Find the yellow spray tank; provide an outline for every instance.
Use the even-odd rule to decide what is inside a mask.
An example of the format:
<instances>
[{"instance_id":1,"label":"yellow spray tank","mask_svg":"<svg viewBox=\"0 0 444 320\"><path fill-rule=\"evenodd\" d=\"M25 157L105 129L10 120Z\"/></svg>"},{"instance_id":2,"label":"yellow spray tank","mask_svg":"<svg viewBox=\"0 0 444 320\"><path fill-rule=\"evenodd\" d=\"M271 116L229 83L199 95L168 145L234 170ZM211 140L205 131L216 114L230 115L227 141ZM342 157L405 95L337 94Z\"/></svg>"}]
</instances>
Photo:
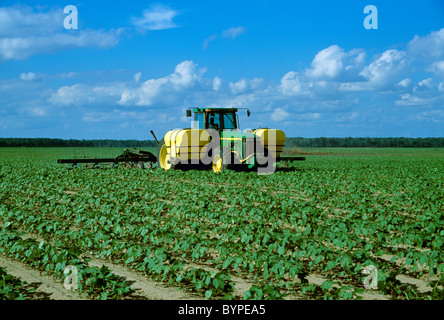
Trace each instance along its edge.
<instances>
[{"instance_id":1,"label":"yellow spray tank","mask_svg":"<svg viewBox=\"0 0 444 320\"><path fill-rule=\"evenodd\" d=\"M281 130L277 129L260 128L253 131L254 135L258 136L263 146L268 149L274 159L278 159L282 152L286 139L285 133Z\"/></svg>"}]
</instances>

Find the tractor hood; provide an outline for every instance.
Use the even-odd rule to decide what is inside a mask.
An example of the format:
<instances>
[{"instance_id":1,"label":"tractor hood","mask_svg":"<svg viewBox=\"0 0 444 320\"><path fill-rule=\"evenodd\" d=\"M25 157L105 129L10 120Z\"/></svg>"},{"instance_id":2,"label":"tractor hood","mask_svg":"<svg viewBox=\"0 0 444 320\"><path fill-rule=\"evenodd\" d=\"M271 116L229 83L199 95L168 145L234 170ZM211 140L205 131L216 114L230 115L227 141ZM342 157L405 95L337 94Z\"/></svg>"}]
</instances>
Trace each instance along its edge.
<instances>
[{"instance_id":1,"label":"tractor hood","mask_svg":"<svg viewBox=\"0 0 444 320\"><path fill-rule=\"evenodd\" d=\"M226 130L221 132L221 139L251 139L258 138L258 136L253 133L245 132L234 131L230 131Z\"/></svg>"}]
</instances>

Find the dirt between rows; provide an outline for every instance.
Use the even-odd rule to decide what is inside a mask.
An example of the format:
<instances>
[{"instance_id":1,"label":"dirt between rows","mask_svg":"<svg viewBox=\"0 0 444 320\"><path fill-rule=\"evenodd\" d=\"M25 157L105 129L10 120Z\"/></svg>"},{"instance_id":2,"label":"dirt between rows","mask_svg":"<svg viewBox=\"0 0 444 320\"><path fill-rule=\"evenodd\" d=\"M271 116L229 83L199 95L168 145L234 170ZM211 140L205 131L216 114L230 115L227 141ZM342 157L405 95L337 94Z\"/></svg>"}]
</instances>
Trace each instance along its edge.
<instances>
[{"instance_id":1,"label":"dirt between rows","mask_svg":"<svg viewBox=\"0 0 444 320\"><path fill-rule=\"evenodd\" d=\"M151 280L141 272L134 270L122 265L111 262L107 260L95 258L94 256L89 256L90 260L88 265L99 267L105 265L116 275L128 282L135 291L124 299L137 300L203 300L204 298L173 286L166 286L165 284ZM77 292L66 289L62 281L57 281L53 278L35 269L31 268L25 264L4 256L0 255L0 266L6 269L9 274L29 284L29 287L34 288L34 292L30 294L29 299L34 300L88 300L87 295L81 295ZM230 274L231 280L234 284L234 290L233 295L242 298L244 294L255 282ZM405 275L398 275L397 278L401 283L410 284L416 286L419 292L425 292L433 290L426 284L429 282L424 279L417 279L409 277ZM364 294L359 295L365 300L386 300L392 297L383 295L375 291L368 290ZM327 279L315 274L309 274L306 278L309 284L315 284L319 286ZM191 263L184 267L202 268L208 271L212 270L216 272L219 270L201 264ZM297 294L293 294L285 297L286 300L298 300L307 298ZM36 238L36 235L28 233L21 238ZM389 261L392 256L386 256L382 258Z\"/></svg>"},{"instance_id":2,"label":"dirt between rows","mask_svg":"<svg viewBox=\"0 0 444 320\"><path fill-rule=\"evenodd\" d=\"M35 289L35 291L27 296L27 299L32 300L85 300L85 298L64 288L63 283L56 283L52 277L44 275L39 270L32 269L25 264L15 261L0 255L0 266L6 269L7 273L29 284L27 287Z\"/></svg>"},{"instance_id":3,"label":"dirt between rows","mask_svg":"<svg viewBox=\"0 0 444 320\"><path fill-rule=\"evenodd\" d=\"M131 284L131 288L135 290L132 294L126 297L126 299L135 300L202 300L203 298L181 290L179 291L177 287L167 286L149 279L140 272L135 271L123 266L99 259L92 259L88 265L100 267L103 265L107 266L112 272ZM0 255L0 265L7 270L8 273L19 279L28 283L30 288L34 288L36 290L27 297L31 300L88 300L87 296L66 289L63 283L55 280L51 277L44 274L37 270L31 268L25 264L13 260ZM233 294L242 297L244 292L250 288L253 283L244 279L233 276L231 278L235 286ZM362 295L362 298L366 300L385 300L388 298L376 292L368 292ZM307 280L311 283L320 285L327 279L314 275L308 275ZM286 300L297 300L304 299L304 297L295 295L286 296ZM203 266L197 265L189 265L196 268ZM406 276L407 280L417 280L415 279L409 279Z\"/></svg>"}]
</instances>

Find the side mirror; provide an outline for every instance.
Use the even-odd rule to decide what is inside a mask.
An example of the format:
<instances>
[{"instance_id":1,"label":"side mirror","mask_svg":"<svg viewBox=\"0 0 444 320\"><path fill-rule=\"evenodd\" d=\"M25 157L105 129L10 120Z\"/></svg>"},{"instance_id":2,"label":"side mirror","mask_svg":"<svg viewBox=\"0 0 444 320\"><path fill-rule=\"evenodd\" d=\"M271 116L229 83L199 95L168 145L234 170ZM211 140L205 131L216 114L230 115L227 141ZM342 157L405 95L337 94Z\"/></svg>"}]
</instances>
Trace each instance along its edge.
<instances>
[{"instance_id":1,"label":"side mirror","mask_svg":"<svg viewBox=\"0 0 444 320\"><path fill-rule=\"evenodd\" d=\"M186 110L186 117L191 117L192 113L191 114L191 110L187 109L189 110Z\"/></svg>"},{"instance_id":2,"label":"side mirror","mask_svg":"<svg viewBox=\"0 0 444 320\"><path fill-rule=\"evenodd\" d=\"M250 117L250 110L247 110L247 117Z\"/></svg>"}]
</instances>

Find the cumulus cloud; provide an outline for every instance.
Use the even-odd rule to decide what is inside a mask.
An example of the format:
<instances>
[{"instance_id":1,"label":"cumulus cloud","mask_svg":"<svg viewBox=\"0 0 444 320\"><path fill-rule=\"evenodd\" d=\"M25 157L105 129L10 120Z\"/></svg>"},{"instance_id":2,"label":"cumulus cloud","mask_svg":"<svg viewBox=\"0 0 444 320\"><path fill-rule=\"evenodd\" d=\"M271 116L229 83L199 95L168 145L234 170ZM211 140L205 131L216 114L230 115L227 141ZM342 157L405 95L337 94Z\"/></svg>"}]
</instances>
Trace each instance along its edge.
<instances>
[{"instance_id":1,"label":"cumulus cloud","mask_svg":"<svg viewBox=\"0 0 444 320\"><path fill-rule=\"evenodd\" d=\"M142 31L155 30L161 30L175 28L178 26L173 22L173 18L179 15L177 11L165 6L160 4L156 4L149 9L143 11L143 16L138 18L134 17L132 19L132 24L137 28Z\"/></svg>"},{"instance_id":2,"label":"cumulus cloud","mask_svg":"<svg viewBox=\"0 0 444 320\"><path fill-rule=\"evenodd\" d=\"M444 61L436 61L427 69L432 72L439 77L444 79Z\"/></svg>"},{"instance_id":3,"label":"cumulus cloud","mask_svg":"<svg viewBox=\"0 0 444 320\"><path fill-rule=\"evenodd\" d=\"M286 119L290 115L282 108L276 108L271 115L271 119L274 121L282 121Z\"/></svg>"},{"instance_id":4,"label":"cumulus cloud","mask_svg":"<svg viewBox=\"0 0 444 320\"><path fill-rule=\"evenodd\" d=\"M221 89L222 83L222 79L216 76L216 77L213 78L212 83L212 89L215 91L219 91Z\"/></svg>"},{"instance_id":5,"label":"cumulus cloud","mask_svg":"<svg viewBox=\"0 0 444 320\"><path fill-rule=\"evenodd\" d=\"M69 86L63 86L56 90L47 100L49 102L54 105L63 107L72 106L87 106L105 104L115 104L116 99L120 96L124 89L124 84L116 84L96 86L91 86L79 83Z\"/></svg>"},{"instance_id":6,"label":"cumulus cloud","mask_svg":"<svg viewBox=\"0 0 444 320\"><path fill-rule=\"evenodd\" d=\"M332 45L316 54L316 55L312 62L312 69L307 70L307 74L313 77L318 78L322 78L326 77L328 78L332 78L336 76L341 72L343 68L343 64L344 50L336 45Z\"/></svg>"},{"instance_id":7,"label":"cumulus cloud","mask_svg":"<svg viewBox=\"0 0 444 320\"><path fill-rule=\"evenodd\" d=\"M198 68L196 64L192 61L183 61L176 66L174 72L168 76L156 79L150 79L142 83L139 87L133 88L125 88L122 93L118 103L124 105L150 106L161 100L168 101L176 100L179 93L192 87L201 80L202 76L207 70L204 68Z\"/></svg>"},{"instance_id":8,"label":"cumulus cloud","mask_svg":"<svg viewBox=\"0 0 444 320\"><path fill-rule=\"evenodd\" d=\"M198 68L197 64L191 61L183 61L176 66L173 73L165 77L150 79L140 83L141 73L139 72L134 75L134 81L112 83L93 86L80 83L60 87L46 100L52 104L60 106L87 106L105 104L128 106L151 106L157 103L162 104L166 104L178 101L179 97L191 92L196 84L201 82L203 74L206 72L206 68ZM210 87L206 82L200 85ZM212 86L221 86L217 82Z\"/></svg>"},{"instance_id":9,"label":"cumulus cloud","mask_svg":"<svg viewBox=\"0 0 444 320\"><path fill-rule=\"evenodd\" d=\"M365 66L359 74L365 79L365 81L351 82L345 82L341 84L340 89L343 91L362 91L385 90L393 88L397 83L399 77L406 69L409 63L405 52L393 49L390 49L375 58L369 65Z\"/></svg>"},{"instance_id":10,"label":"cumulus cloud","mask_svg":"<svg viewBox=\"0 0 444 320\"><path fill-rule=\"evenodd\" d=\"M233 94L237 94L245 92L247 90L248 86L246 79L242 79L234 83L232 82L229 83L229 87L231 91Z\"/></svg>"},{"instance_id":11,"label":"cumulus cloud","mask_svg":"<svg viewBox=\"0 0 444 320\"><path fill-rule=\"evenodd\" d=\"M168 81L173 85L175 89L180 89L189 87L195 84L201 77L206 71L206 68L198 69L196 64L192 61L184 61L176 65L175 72L168 77Z\"/></svg>"},{"instance_id":12,"label":"cumulus cloud","mask_svg":"<svg viewBox=\"0 0 444 320\"><path fill-rule=\"evenodd\" d=\"M62 9L55 9L45 12L39 12L28 6L16 6L12 7L0 7L0 37L10 37L12 38L17 37L19 38L27 34L35 34L46 35L63 28L63 20L65 16Z\"/></svg>"},{"instance_id":13,"label":"cumulus cloud","mask_svg":"<svg viewBox=\"0 0 444 320\"><path fill-rule=\"evenodd\" d=\"M336 45L333 45L318 52L311 63L311 68L307 69L305 75L312 79L323 80L343 80L352 78L356 78L357 74L363 66L365 58L365 52L359 49L355 49L348 52Z\"/></svg>"},{"instance_id":14,"label":"cumulus cloud","mask_svg":"<svg viewBox=\"0 0 444 320\"><path fill-rule=\"evenodd\" d=\"M408 47L409 54L413 55L417 58L434 59L444 59L444 28L437 31L432 31L429 35L421 37L417 35L409 42Z\"/></svg>"},{"instance_id":15,"label":"cumulus cloud","mask_svg":"<svg viewBox=\"0 0 444 320\"><path fill-rule=\"evenodd\" d=\"M444 97L442 87L444 83L435 81L434 79L430 77L420 81L414 85L412 89L400 95L399 99L395 100L395 105L402 106L417 106L426 107L439 106L444 103Z\"/></svg>"},{"instance_id":16,"label":"cumulus cloud","mask_svg":"<svg viewBox=\"0 0 444 320\"><path fill-rule=\"evenodd\" d=\"M279 88L281 93L286 96L301 97L315 99L335 100L341 97L344 85L355 86L357 82L366 80L361 73L365 65L366 52L361 49L355 49L347 51L336 45L331 45L317 53L313 59L309 68L299 72L291 71L285 74L281 79Z\"/></svg>"},{"instance_id":17,"label":"cumulus cloud","mask_svg":"<svg viewBox=\"0 0 444 320\"><path fill-rule=\"evenodd\" d=\"M0 61L15 60L23 60L34 54L47 53L52 53L67 49L92 47L105 48L109 48L115 46L119 41L119 37L123 29L111 30L107 31L101 30L75 30L75 32L69 32L63 28L63 20L66 16L61 9L54 9L45 12L41 11L36 11L30 7L6 7L0 8Z\"/></svg>"},{"instance_id":18,"label":"cumulus cloud","mask_svg":"<svg viewBox=\"0 0 444 320\"><path fill-rule=\"evenodd\" d=\"M298 72L290 71L281 78L280 85L280 89L283 94L289 96L296 96L307 95L310 93L309 90L311 83L304 82L301 78Z\"/></svg>"},{"instance_id":19,"label":"cumulus cloud","mask_svg":"<svg viewBox=\"0 0 444 320\"><path fill-rule=\"evenodd\" d=\"M389 80L406 66L406 56L405 52L392 49L384 52L381 56L364 68L360 75L364 76L369 81L381 83L385 83Z\"/></svg>"}]
</instances>

